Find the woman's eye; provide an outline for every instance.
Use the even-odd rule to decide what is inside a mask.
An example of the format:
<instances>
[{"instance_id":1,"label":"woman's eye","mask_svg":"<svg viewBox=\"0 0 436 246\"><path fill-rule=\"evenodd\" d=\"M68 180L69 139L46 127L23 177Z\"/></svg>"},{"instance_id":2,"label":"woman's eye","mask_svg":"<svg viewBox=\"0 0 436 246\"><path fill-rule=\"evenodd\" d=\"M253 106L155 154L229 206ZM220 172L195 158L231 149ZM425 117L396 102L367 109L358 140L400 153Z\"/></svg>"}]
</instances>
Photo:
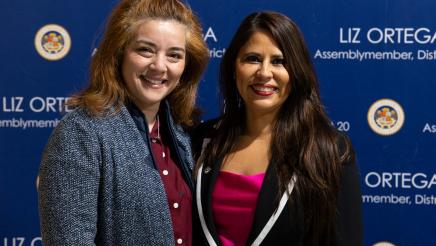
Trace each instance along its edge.
<instances>
[{"instance_id":1,"label":"woman's eye","mask_svg":"<svg viewBox=\"0 0 436 246\"><path fill-rule=\"evenodd\" d=\"M153 53L154 52L151 48L147 47L139 47L137 50L140 54L149 55Z\"/></svg>"},{"instance_id":2,"label":"woman's eye","mask_svg":"<svg viewBox=\"0 0 436 246\"><path fill-rule=\"evenodd\" d=\"M175 62L176 62L184 58L184 56L182 54L178 53L170 53L168 56L170 60L170 61Z\"/></svg>"},{"instance_id":3,"label":"woman's eye","mask_svg":"<svg viewBox=\"0 0 436 246\"><path fill-rule=\"evenodd\" d=\"M245 62L254 63L256 63L261 62L260 58L258 56L254 55L248 55L250 56L246 56L244 59Z\"/></svg>"},{"instance_id":4,"label":"woman's eye","mask_svg":"<svg viewBox=\"0 0 436 246\"><path fill-rule=\"evenodd\" d=\"M272 64L275 65L284 65L285 63L285 62L284 58L276 58L272 60Z\"/></svg>"}]
</instances>

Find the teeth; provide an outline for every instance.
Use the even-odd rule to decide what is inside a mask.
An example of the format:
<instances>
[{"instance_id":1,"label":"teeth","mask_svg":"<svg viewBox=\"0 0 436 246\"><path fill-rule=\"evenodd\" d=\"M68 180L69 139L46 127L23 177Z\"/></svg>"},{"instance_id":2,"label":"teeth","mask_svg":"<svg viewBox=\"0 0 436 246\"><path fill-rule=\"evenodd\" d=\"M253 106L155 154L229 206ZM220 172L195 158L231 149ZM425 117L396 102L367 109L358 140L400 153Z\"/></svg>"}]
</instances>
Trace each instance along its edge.
<instances>
[{"instance_id":1,"label":"teeth","mask_svg":"<svg viewBox=\"0 0 436 246\"><path fill-rule=\"evenodd\" d=\"M145 80L150 83L152 84L159 85L163 83L165 81L163 80L156 80L150 79L144 76L145 75L140 75L141 79Z\"/></svg>"},{"instance_id":2,"label":"teeth","mask_svg":"<svg viewBox=\"0 0 436 246\"><path fill-rule=\"evenodd\" d=\"M155 80L147 79L147 81L153 84L161 84L164 82L161 80Z\"/></svg>"},{"instance_id":3,"label":"teeth","mask_svg":"<svg viewBox=\"0 0 436 246\"><path fill-rule=\"evenodd\" d=\"M257 91L266 92L275 92L277 89L273 87L256 86L255 86L252 87Z\"/></svg>"}]
</instances>

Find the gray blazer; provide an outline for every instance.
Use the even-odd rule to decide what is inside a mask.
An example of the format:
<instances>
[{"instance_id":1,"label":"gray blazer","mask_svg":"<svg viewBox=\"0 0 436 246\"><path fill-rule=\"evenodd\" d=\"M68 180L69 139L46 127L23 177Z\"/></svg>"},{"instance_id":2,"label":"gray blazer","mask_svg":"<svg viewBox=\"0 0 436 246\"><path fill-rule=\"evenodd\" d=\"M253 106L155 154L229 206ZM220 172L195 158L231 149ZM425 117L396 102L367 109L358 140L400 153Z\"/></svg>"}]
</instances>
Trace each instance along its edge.
<instances>
[{"instance_id":1,"label":"gray blazer","mask_svg":"<svg viewBox=\"0 0 436 246\"><path fill-rule=\"evenodd\" d=\"M122 107L120 112L112 116L100 117L90 117L83 109L79 108L65 116L53 132L43 154L39 175L39 205L43 245L175 245L170 214L165 191L158 171L155 167L148 144L144 140L126 108ZM168 124L181 159L182 169L192 171L193 164L189 139L180 126L176 126L169 115Z\"/></svg>"}]
</instances>

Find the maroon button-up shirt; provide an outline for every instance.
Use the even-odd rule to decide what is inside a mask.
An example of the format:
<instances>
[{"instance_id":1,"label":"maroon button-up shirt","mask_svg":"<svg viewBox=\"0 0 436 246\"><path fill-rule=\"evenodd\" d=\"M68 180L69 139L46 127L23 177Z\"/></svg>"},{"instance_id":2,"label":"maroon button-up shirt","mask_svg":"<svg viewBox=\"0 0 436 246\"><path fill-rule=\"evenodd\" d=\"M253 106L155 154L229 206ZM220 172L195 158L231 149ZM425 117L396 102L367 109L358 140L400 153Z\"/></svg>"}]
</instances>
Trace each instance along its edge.
<instances>
[{"instance_id":1,"label":"maroon button-up shirt","mask_svg":"<svg viewBox=\"0 0 436 246\"><path fill-rule=\"evenodd\" d=\"M165 188L171 215L176 245L192 245L192 194L190 189L184 178L181 170L174 160L178 160L177 154L172 152L170 147L171 140L166 124L162 124L162 122L156 121L150 134L152 152L158 169Z\"/></svg>"}]
</instances>

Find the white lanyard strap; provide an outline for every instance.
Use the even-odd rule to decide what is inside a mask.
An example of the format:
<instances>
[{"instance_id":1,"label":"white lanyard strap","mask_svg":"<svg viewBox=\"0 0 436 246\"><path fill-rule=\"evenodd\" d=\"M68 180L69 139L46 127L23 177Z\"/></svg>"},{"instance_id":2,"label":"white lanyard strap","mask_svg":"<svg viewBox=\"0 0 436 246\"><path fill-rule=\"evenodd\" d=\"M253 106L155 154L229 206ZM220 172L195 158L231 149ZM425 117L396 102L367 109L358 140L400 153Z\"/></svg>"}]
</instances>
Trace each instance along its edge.
<instances>
[{"instance_id":1,"label":"white lanyard strap","mask_svg":"<svg viewBox=\"0 0 436 246\"><path fill-rule=\"evenodd\" d=\"M201 200L201 181L202 175L203 165L201 165L198 171L197 177L196 192L196 199L198 212L202 228L208 242L210 246L217 246L217 245L212 236L206 225L204 217L202 205Z\"/></svg>"},{"instance_id":2,"label":"white lanyard strap","mask_svg":"<svg viewBox=\"0 0 436 246\"><path fill-rule=\"evenodd\" d=\"M260 233L255 240L251 245L256 246L260 245L268 233L271 229L283 210L295 185L297 178L294 173L292 177L288 184L287 189L282 196L277 210L270 218ZM202 175L203 165L201 165L198 171L197 176L196 193L196 197L197 207L201 225L204 233L208 242L210 246L217 246L217 245L212 236L205 222L203 210L201 200L201 181Z\"/></svg>"},{"instance_id":3,"label":"white lanyard strap","mask_svg":"<svg viewBox=\"0 0 436 246\"><path fill-rule=\"evenodd\" d=\"M261 244L261 243L264 239L273 226L283 210L287 202L296 182L297 178L295 174L294 173L291 179L288 184L287 189L282 196L277 211L273 213L273 214L268 221L253 243L250 245L254 246L257 246Z\"/></svg>"}]
</instances>

